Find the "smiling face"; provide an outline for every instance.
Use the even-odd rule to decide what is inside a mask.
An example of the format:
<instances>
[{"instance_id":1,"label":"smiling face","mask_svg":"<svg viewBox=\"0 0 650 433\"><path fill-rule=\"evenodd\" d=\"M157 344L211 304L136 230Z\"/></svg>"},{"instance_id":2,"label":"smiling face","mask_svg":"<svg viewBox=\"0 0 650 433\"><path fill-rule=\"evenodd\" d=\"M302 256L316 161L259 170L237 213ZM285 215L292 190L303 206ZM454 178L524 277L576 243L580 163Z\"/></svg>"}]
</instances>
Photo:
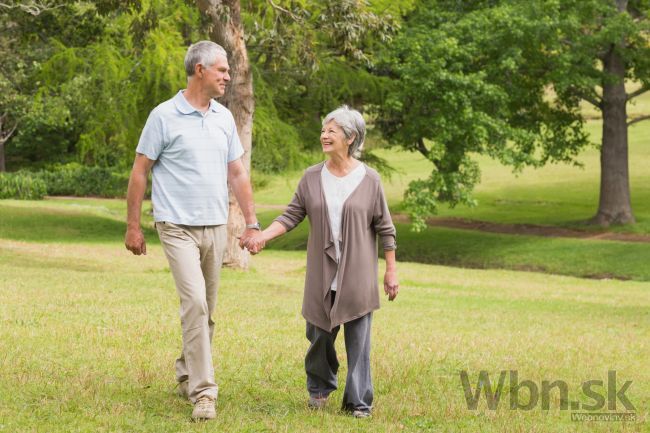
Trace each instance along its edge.
<instances>
[{"instance_id":1,"label":"smiling face","mask_svg":"<svg viewBox=\"0 0 650 433\"><path fill-rule=\"evenodd\" d=\"M348 149L350 145L354 141L354 137L346 138L344 131L336 122L332 120L323 126L321 131L320 140L323 152L329 156L335 154L344 157L348 157Z\"/></svg>"},{"instance_id":2,"label":"smiling face","mask_svg":"<svg viewBox=\"0 0 650 433\"><path fill-rule=\"evenodd\" d=\"M197 70L201 79L204 91L212 98L217 98L223 96L225 93L226 86L230 79L229 71L230 71L229 65L226 57L224 56L218 55L214 64L209 66L197 65Z\"/></svg>"}]
</instances>

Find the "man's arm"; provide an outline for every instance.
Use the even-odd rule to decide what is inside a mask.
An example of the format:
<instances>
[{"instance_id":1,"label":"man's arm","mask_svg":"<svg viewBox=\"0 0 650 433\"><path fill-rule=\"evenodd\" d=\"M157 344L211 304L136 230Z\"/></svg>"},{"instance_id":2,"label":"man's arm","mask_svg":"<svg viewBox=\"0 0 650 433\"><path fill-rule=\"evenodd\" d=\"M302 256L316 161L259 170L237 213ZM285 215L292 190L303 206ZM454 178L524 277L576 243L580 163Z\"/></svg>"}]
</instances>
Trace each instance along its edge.
<instances>
[{"instance_id":1,"label":"man's arm","mask_svg":"<svg viewBox=\"0 0 650 433\"><path fill-rule=\"evenodd\" d=\"M252 189L249 176L240 158L228 163L228 181L234 193L238 203L242 211L245 221L247 225L258 223L255 212L255 208ZM240 245L245 244L249 238L258 233L257 229L246 229L242 235Z\"/></svg>"},{"instance_id":2,"label":"man's arm","mask_svg":"<svg viewBox=\"0 0 650 433\"><path fill-rule=\"evenodd\" d=\"M146 243L140 226L142 201L146 190L148 174L152 167L155 161L148 159L145 155L137 153L135 159L129 181L127 196L127 229L125 237L125 245L127 249L136 255L146 254Z\"/></svg>"}]
</instances>

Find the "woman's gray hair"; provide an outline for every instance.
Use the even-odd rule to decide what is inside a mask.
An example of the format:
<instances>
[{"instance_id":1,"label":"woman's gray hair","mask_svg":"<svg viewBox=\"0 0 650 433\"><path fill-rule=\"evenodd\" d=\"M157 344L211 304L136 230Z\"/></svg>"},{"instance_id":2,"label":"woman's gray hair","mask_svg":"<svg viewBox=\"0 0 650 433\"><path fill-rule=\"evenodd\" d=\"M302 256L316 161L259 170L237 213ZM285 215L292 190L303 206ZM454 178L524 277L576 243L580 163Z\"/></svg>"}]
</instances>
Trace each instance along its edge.
<instances>
[{"instance_id":1,"label":"woman's gray hair","mask_svg":"<svg viewBox=\"0 0 650 433\"><path fill-rule=\"evenodd\" d=\"M363 147L365 136L365 122L360 112L354 109L349 108L347 105L343 105L326 115L322 122L323 127L324 126L331 121L333 121L342 128L347 139L354 137L352 144L348 147L348 155L358 157Z\"/></svg>"},{"instance_id":2,"label":"woman's gray hair","mask_svg":"<svg viewBox=\"0 0 650 433\"><path fill-rule=\"evenodd\" d=\"M187 78L193 76L195 72L195 66L198 64L208 67L214 64L218 56L223 56L227 58L227 54L224 48L214 42L205 40L192 44L188 49L184 61Z\"/></svg>"}]
</instances>

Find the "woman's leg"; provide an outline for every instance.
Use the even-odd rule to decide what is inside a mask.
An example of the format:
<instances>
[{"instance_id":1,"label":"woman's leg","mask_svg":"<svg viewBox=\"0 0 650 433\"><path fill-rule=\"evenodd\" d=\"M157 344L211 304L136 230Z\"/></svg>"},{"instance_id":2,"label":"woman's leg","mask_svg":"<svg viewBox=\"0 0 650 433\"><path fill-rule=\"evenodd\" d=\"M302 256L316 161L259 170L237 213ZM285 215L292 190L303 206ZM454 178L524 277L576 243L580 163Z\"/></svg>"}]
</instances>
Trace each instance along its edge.
<instances>
[{"instance_id":1,"label":"woman's leg","mask_svg":"<svg viewBox=\"0 0 650 433\"><path fill-rule=\"evenodd\" d=\"M372 313L367 314L367 315L344 324L344 333L346 349L348 361L348 371L342 406L344 410L368 412L372 409L373 395L373 388L371 379L370 362L370 344Z\"/></svg>"},{"instance_id":2,"label":"woman's leg","mask_svg":"<svg viewBox=\"0 0 650 433\"><path fill-rule=\"evenodd\" d=\"M306 323L306 335L311 344L307 352L305 359L305 368L307 376L307 387L310 397L319 398L326 397L333 391L337 389L337 373L339 365L336 354L334 345L339 327L334 328L331 333L324 330L308 322Z\"/></svg>"}]
</instances>

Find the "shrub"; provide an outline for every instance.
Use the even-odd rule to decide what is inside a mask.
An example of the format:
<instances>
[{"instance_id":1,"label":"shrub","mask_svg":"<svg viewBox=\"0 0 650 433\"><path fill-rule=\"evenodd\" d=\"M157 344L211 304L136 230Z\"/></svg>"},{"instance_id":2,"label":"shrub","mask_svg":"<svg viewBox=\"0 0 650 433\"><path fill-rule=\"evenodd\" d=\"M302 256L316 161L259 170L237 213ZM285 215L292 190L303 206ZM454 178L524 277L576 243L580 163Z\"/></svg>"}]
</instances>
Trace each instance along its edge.
<instances>
[{"instance_id":1,"label":"shrub","mask_svg":"<svg viewBox=\"0 0 650 433\"><path fill-rule=\"evenodd\" d=\"M128 173L108 167L100 167L86 166L76 163L61 165L56 165L47 170L42 170L36 173L37 177L43 180L47 186L48 195L92 196L101 197L124 197L128 186Z\"/></svg>"},{"instance_id":2,"label":"shrub","mask_svg":"<svg viewBox=\"0 0 650 433\"><path fill-rule=\"evenodd\" d=\"M41 199L47 194L47 190L45 182L37 177L33 177L28 174L22 173L0 173L0 199L7 199L9 198L31 200Z\"/></svg>"}]
</instances>

